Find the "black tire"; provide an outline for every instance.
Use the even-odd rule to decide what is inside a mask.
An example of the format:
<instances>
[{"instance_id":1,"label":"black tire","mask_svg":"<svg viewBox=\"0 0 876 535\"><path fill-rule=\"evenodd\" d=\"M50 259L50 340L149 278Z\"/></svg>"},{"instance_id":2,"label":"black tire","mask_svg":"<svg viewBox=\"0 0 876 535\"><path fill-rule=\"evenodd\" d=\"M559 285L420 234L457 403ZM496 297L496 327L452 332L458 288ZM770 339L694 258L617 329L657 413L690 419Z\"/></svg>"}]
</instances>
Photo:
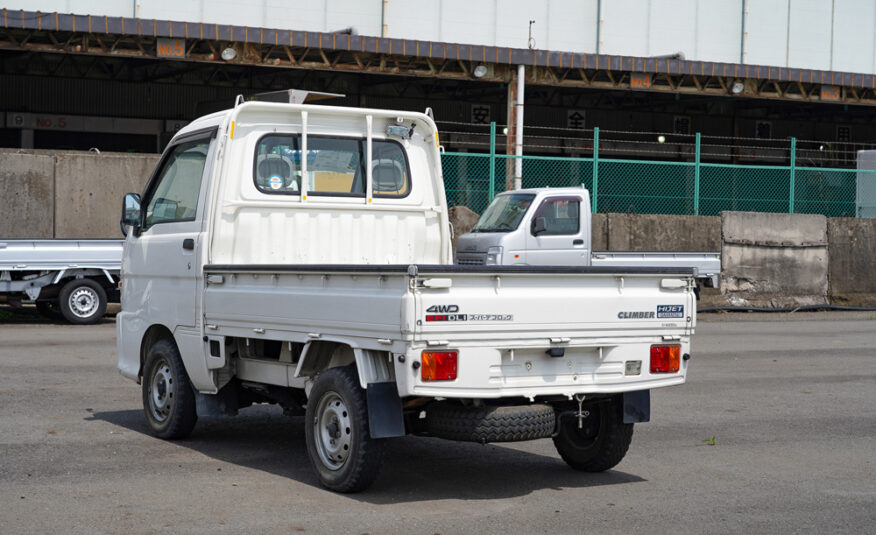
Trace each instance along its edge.
<instances>
[{"instance_id":1,"label":"black tire","mask_svg":"<svg viewBox=\"0 0 876 535\"><path fill-rule=\"evenodd\" d=\"M144 365L142 384L142 394L145 415L151 431L155 436L166 439L180 439L189 435L197 421L195 395L177 347L172 340L163 339L156 342L148 349Z\"/></svg>"},{"instance_id":2,"label":"black tire","mask_svg":"<svg viewBox=\"0 0 876 535\"><path fill-rule=\"evenodd\" d=\"M328 369L318 376L308 398L305 421L306 442L308 457L322 484L326 487L337 492L350 493L364 490L375 481L383 462L385 439L373 439L370 435L367 404L365 392L360 386L356 368L351 366Z\"/></svg>"},{"instance_id":3,"label":"black tire","mask_svg":"<svg viewBox=\"0 0 876 535\"><path fill-rule=\"evenodd\" d=\"M93 280L85 278L81 279L74 279L66 283L60 291L58 304L64 319L73 324L92 324L97 322L104 316L107 306L107 297L104 288Z\"/></svg>"},{"instance_id":4,"label":"black tire","mask_svg":"<svg viewBox=\"0 0 876 535\"><path fill-rule=\"evenodd\" d=\"M634 424L624 424L616 399L611 401L592 404L583 408L590 414L582 420L582 428L578 429L578 418L572 413L567 412L560 415L558 423L558 434L553 439L556 449L565 462L574 469L589 472L600 472L613 468L623 459L628 450L632 437Z\"/></svg>"},{"instance_id":5,"label":"black tire","mask_svg":"<svg viewBox=\"0 0 876 535\"><path fill-rule=\"evenodd\" d=\"M555 413L551 406L544 404L535 404L515 406L464 406L448 403L436 403L426 408L427 429L431 435L452 440L484 443L493 442L508 442L529 440L550 437L555 427Z\"/></svg>"},{"instance_id":6,"label":"black tire","mask_svg":"<svg viewBox=\"0 0 876 535\"><path fill-rule=\"evenodd\" d=\"M64 319L57 302L45 300L41 301L36 301L35 305L39 314L46 318L53 321L60 321Z\"/></svg>"}]
</instances>

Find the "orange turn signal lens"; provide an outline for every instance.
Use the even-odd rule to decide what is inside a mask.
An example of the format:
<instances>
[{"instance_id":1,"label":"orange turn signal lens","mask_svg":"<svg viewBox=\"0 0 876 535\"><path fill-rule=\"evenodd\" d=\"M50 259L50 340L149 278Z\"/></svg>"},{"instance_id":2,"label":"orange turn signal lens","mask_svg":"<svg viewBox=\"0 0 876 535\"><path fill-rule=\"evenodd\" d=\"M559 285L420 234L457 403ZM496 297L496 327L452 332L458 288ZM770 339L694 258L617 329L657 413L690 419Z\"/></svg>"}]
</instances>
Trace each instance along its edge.
<instances>
[{"instance_id":1,"label":"orange turn signal lens","mask_svg":"<svg viewBox=\"0 0 876 535\"><path fill-rule=\"evenodd\" d=\"M422 353L421 366L421 378L423 382L432 381L444 381L455 380L457 377L457 371L458 351L425 351Z\"/></svg>"},{"instance_id":2,"label":"orange turn signal lens","mask_svg":"<svg viewBox=\"0 0 876 535\"><path fill-rule=\"evenodd\" d=\"M676 345L666 346L651 346L650 351L650 371L652 374L659 373L675 373L679 371L680 367L680 346Z\"/></svg>"}]
</instances>

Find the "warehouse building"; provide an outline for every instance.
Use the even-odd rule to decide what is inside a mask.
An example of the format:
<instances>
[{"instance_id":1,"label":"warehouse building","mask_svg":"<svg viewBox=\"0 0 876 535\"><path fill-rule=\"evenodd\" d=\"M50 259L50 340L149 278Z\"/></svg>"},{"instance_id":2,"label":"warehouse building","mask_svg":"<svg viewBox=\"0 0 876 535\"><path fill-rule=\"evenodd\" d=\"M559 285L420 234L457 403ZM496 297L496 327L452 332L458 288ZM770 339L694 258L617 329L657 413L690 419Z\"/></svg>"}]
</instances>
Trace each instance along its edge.
<instances>
[{"instance_id":1,"label":"warehouse building","mask_svg":"<svg viewBox=\"0 0 876 535\"><path fill-rule=\"evenodd\" d=\"M523 153L528 156L613 159L841 169L854 168L857 150L876 147L872 108L876 101L876 5L869 1L791 0L659 0L603 1L438 0L434 2L326 0L277 3L266 1L215 2L39 0L7 3L0 16L0 148L159 153L175 131L195 117L231 106L236 97L292 88L341 94L325 104L421 110L431 108L449 153L514 154L519 114L523 114ZM450 180L466 180L479 166L460 159L445 164ZM512 187L513 161L498 166L497 187Z\"/></svg>"}]
</instances>

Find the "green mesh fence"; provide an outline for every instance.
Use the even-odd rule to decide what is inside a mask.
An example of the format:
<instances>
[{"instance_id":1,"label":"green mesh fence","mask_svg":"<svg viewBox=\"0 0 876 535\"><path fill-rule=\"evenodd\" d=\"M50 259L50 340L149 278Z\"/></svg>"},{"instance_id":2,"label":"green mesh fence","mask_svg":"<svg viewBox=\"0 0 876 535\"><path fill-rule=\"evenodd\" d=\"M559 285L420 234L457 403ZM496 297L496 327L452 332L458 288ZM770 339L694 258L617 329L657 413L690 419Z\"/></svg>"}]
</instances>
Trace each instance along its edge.
<instances>
[{"instance_id":1,"label":"green mesh fence","mask_svg":"<svg viewBox=\"0 0 876 535\"><path fill-rule=\"evenodd\" d=\"M687 163L648 162L623 160L600 160L598 178L598 211L603 212L646 213L665 213L669 214L690 213L694 210L695 165Z\"/></svg>"},{"instance_id":2,"label":"green mesh fence","mask_svg":"<svg viewBox=\"0 0 876 535\"><path fill-rule=\"evenodd\" d=\"M741 166L714 164L700 164L700 206L699 215L717 215L723 210L769 212L789 212L790 169L786 167L768 166Z\"/></svg>"},{"instance_id":3,"label":"green mesh fence","mask_svg":"<svg viewBox=\"0 0 876 535\"><path fill-rule=\"evenodd\" d=\"M490 173L489 169L491 160L489 155L458 153L445 153L442 157L442 164L445 188L448 204L452 206L466 206L479 214L483 212L491 200ZM493 192L503 191L505 189L499 190L493 188Z\"/></svg>"},{"instance_id":4,"label":"green mesh fence","mask_svg":"<svg viewBox=\"0 0 876 535\"><path fill-rule=\"evenodd\" d=\"M823 214L829 217L855 217L857 213L856 207L857 203L856 192L859 173L855 170L808 168L797 168L795 174L794 212L801 213ZM876 180L876 176L871 172L861 172L861 180ZM876 199L868 199L871 205L876 204Z\"/></svg>"},{"instance_id":5,"label":"green mesh fence","mask_svg":"<svg viewBox=\"0 0 876 535\"><path fill-rule=\"evenodd\" d=\"M717 215L723 210L822 214L829 217L854 217L876 213L876 171L778 166L733 165L708 163L530 156L522 156L522 184L523 188L584 186L590 191L594 210L603 213L612 212L664 214ZM513 186L515 156L468 153L446 153L441 157L448 204L466 206L481 214L494 196Z\"/></svg>"}]
</instances>

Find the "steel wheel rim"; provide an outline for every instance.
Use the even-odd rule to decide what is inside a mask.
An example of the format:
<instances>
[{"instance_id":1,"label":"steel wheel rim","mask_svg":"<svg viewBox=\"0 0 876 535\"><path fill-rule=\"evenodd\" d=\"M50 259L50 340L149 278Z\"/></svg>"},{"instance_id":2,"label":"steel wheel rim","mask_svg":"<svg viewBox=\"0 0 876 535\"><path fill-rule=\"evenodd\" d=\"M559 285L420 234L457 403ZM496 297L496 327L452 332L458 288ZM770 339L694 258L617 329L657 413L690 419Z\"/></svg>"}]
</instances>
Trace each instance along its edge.
<instances>
[{"instance_id":1,"label":"steel wheel rim","mask_svg":"<svg viewBox=\"0 0 876 535\"><path fill-rule=\"evenodd\" d=\"M158 422L163 422L169 418L172 408L172 403L174 395L173 380L172 372L169 365L166 360L160 360L152 373L148 395L149 401L149 406L152 417Z\"/></svg>"},{"instance_id":2,"label":"steel wheel rim","mask_svg":"<svg viewBox=\"0 0 876 535\"><path fill-rule=\"evenodd\" d=\"M94 314L98 307L99 299L97 293L94 289L87 286L76 287L70 295L68 299L69 310L76 316L80 318L87 318Z\"/></svg>"},{"instance_id":3,"label":"steel wheel rim","mask_svg":"<svg viewBox=\"0 0 876 535\"><path fill-rule=\"evenodd\" d=\"M340 470L346 463L351 453L352 439L352 427L348 409L343 398L337 393L333 391L328 391L320 398L313 424L314 443L321 462L327 468L334 471Z\"/></svg>"},{"instance_id":4,"label":"steel wheel rim","mask_svg":"<svg viewBox=\"0 0 876 535\"><path fill-rule=\"evenodd\" d=\"M589 413L584 424L582 429L578 429L577 418L573 416L568 416L562 421L563 430L568 436L574 447L580 451L595 451L601 439L601 435L603 431L603 418L602 407L595 405L588 409Z\"/></svg>"}]
</instances>

